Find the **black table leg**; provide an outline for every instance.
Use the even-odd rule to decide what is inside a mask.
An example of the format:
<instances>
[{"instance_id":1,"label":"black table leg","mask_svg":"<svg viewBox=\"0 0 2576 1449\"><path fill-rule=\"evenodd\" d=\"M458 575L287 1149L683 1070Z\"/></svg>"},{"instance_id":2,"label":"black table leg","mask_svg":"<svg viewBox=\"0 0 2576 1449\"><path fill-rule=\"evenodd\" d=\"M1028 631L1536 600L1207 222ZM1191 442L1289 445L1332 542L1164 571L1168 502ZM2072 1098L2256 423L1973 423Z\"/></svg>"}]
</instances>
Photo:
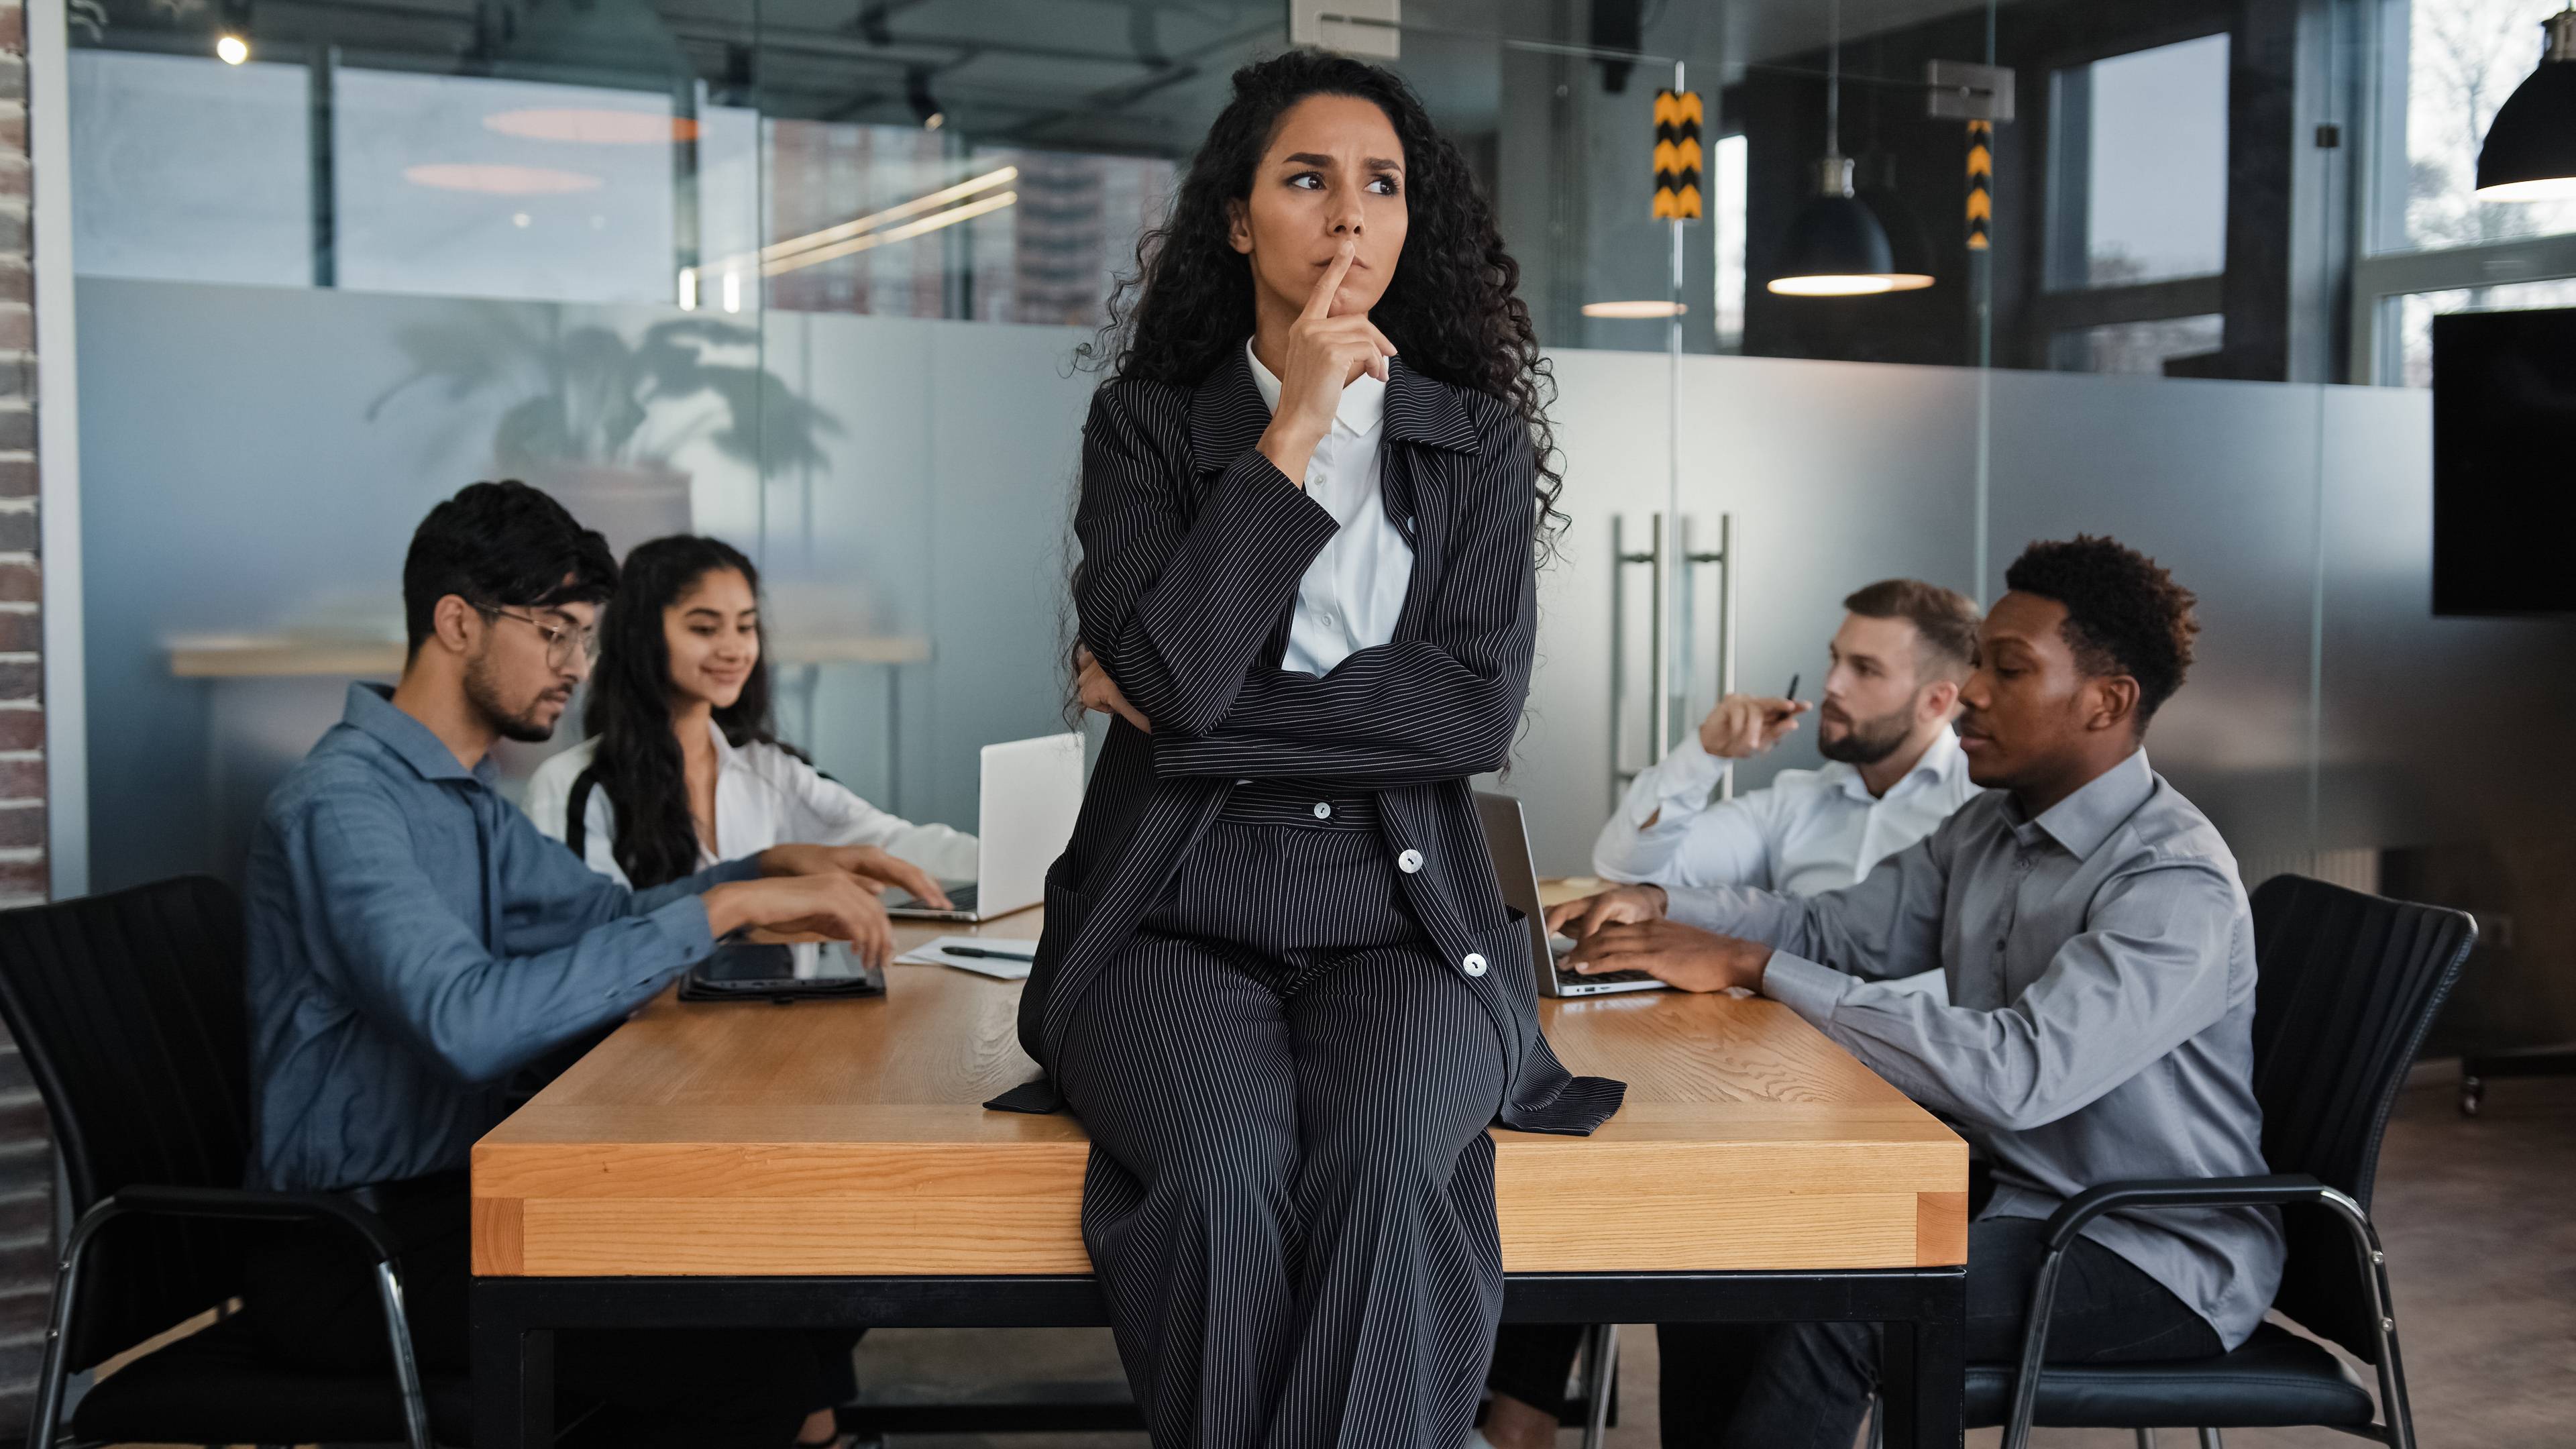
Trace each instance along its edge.
<instances>
[{"instance_id":1,"label":"black table leg","mask_svg":"<svg viewBox=\"0 0 2576 1449\"><path fill-rule=\"evenodd\" d=\"M1926 1285L1918 1317L1886 1322L1882 1334L1882 1400L1884 1408L1886 1449L1957 1449L1963 1442L1964 1386L1964 1315L1965 1281L1962 1275Z\"/></svg>"},{"instance_id":2,"label":"black table leg","mask_svg":"<svg viewBox=\"0 0 2576 1449\"><path fill-rule=\"evenodd\" d=\"M474 1392L474 1442L478 1449L550 1449L554 1439L553 1331L526 1325L509 1280L477 1280L471 1291L471 1361Z\"/></svg>"}]
</instances>

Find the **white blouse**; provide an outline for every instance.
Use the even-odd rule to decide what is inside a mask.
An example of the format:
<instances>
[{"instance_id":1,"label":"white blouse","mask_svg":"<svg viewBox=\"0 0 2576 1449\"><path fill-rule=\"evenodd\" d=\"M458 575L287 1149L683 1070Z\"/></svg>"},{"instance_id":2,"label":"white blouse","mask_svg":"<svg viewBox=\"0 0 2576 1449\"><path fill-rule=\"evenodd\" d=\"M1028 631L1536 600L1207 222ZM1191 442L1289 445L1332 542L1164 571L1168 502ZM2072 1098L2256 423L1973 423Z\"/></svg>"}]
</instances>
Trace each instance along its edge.
<instances>
[{"instance_id":1,"label":"white blouse","mask_svg":"<svg viewBox=\"0 0 2576 1449\"><path fill-rule=\"evenodd\" d=\"M1383 411L1387 384L1365 372L1343 389L1332 430L1317 444L1306 471L1305 490L1340 526L1302 576L1282 668L1322 676L1356 650L1390 643L1408 589L1414 562L1412 546L1387 514L1382 491ZM1275 413L1282 393L1282 382L1253 355L1249 339L1245 345L1253 376L1266 405Z\"/></svg>"},{"instance_id":2,"label":"white blouse","mask_svg":"<svg viewBox=\"0 0 2576 1449\"><path fill-rule=\"evenodd\" d=\"M971 880L978 869L976 837L944 825L912 823L879 809L783 749L762 743L735 748L711 722L718 767L715 806L716 851L699 846L699 868L755 854L777 844L873 845L914 864L941 881ZM569 798L574 782L596 756L595 738L547 759L533 774L527 789L524 810L543 833L567 840ZM585 810L585 863L599 873L630 885L614 858L615 813L606 789L592 789ZM798 946L798 974L812 975L815 950Z\"/></svg>"}]
</instances>

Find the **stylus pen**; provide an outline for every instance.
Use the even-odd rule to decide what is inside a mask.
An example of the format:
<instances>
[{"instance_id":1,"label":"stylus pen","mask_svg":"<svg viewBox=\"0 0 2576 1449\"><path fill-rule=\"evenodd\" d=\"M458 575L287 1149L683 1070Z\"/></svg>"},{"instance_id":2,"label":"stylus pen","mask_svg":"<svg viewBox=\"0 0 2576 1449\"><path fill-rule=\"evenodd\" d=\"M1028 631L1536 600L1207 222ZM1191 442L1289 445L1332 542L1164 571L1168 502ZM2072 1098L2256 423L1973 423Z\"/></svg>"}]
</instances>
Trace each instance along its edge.
<instances>
[{"instance_id":1,"label":"stylus pen","mask_svg":"<svg viewBox=\"0 0 2576 1449\"><path fill-rule=\"evenodd\" d=\"M1794 703L1796 700L1798 688L1801 678L1799 674L1793 673L1784 696L1788 700Z\"/></svg>"},{"instance_id":2,"label":"stylus pen","mask_svg":"<svg viewBox=\"0 0 2576 1449\"><path fill-rule=\"evenodd\" d=\"M948 955L971 958L986 958L1019 961L1033 961L1033 955L976 947L954 946L943 946L937 949Z\"/></svg>"}]
</instances>

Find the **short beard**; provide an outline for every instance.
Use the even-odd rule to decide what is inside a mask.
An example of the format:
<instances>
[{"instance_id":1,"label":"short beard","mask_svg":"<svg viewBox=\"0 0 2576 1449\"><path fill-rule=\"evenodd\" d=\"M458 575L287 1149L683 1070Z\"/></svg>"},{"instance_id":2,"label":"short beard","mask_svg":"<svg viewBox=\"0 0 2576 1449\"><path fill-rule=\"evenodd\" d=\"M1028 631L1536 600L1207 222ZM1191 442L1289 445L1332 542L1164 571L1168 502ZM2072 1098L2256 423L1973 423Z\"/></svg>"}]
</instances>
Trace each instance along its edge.
<instances>
[{"instance_id":1,"label":"short beard","mask_svg":"<svg viewBox=\"0 0 2576 1449\"><path fill-rule=\"evenodd\" d=\"M515 713L502 703L492 678L488 658L478 653L468 660L463 682L468 703L499 736L516 742L535 744L550 741L554 732L553 723L539 723L537 713L543 702L543 694Z\"/></svg>"},{"instance_id":2,"label":"short beard","mask_svg":"<svg viewBox=\"0 0 2576 1449\"><path fill-rule=\"evenodd\" d=\"M1911 702L1905 707L1871 720L1855 720L1841 739L1829 741L1819 738L1818 752L1826 759L1859 766L1874 765L1886 759L1906 743L1913 724L1913 707Z\"/></svg>"}]
</instances>

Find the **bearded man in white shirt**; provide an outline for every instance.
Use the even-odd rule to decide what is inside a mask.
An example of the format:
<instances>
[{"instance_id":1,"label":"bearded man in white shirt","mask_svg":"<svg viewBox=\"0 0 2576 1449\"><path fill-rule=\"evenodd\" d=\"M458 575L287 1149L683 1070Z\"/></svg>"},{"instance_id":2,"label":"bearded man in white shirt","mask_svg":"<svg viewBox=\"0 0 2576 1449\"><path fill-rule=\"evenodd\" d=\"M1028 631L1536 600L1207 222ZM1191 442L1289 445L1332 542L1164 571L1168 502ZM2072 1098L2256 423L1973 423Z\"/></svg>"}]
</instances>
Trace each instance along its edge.
<instances>
[{"instance_id":1,"label":"bearded man in white shirt","mask_svg":"<svg viewBox=\"0 0 2576 1449\"><path fill-rule=\"evenodd\" d=\"M1854 884L1878 861L1921 839L1977 791L1951 728L1959 690L1973 668L1980 612L1966 596L1917 579L1892 579L1868 585L1845 598L1846 617L1830 643L1817 736L1822 769L1781 771L1770 786L1721 803L1711 799L1729 762L1765 753L1800 726L1807 702L1730 694L1657 765L1640 774L1595 843L1594 868L1606 880L1673 887L1752 886L1802 898Z\"/></svg>"},{"instance_id":2,"label":"bearded man in white shirt","mask_svg":"<svg viewBox=\"0 0 2576 1449\"><path fill-rule=\"evenodd\" d=\"M1594 869L1607 880L1674 887L1753 886L1801 898L1853 885L1878 863L1926 836L1978 792L1950 723L1975 662L1981 612L1956 591L1911 578L1870 583L1845 599L1846 617L1830 643L1818 732L1822 769L1781 771L1770 786L1720 803L1712 799L1728 762L1763 754L1800 727L1807 702L1730 694L1656 766L1640 774L1595 843ZM1521 1325L1498 1333L1482 1449L1554 1445L1581 1328L1562 1325ZM1916 978L1927 992L1944 990L1938 970Z\"/></svg>"}]
</instances>

